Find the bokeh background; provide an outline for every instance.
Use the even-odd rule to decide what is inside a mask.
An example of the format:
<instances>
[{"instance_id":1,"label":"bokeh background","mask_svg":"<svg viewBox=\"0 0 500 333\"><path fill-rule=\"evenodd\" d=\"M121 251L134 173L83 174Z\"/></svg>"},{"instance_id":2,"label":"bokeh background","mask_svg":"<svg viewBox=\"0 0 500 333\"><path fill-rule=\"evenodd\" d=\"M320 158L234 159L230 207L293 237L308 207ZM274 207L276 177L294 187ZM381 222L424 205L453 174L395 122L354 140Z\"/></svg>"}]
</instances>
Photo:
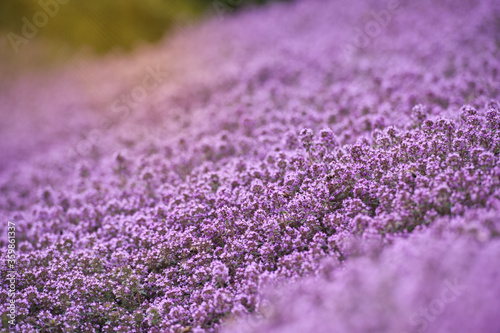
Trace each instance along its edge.
<instances>
[{"instance_id":1,"label":"bokeh background","mask_svg":"<svg viewBox=\"0 0 500 333\"><path fill-rule=\"evenodd\" d=\"M155 43L177 28L196 22L208 16L216 16L220 19L224 19L226 15L231 15L247 7L265 4L269 0L2 0L0 4L0 55L4 69L15 73L22 69L46 67L59 64L79 54L100 56L113 52L129 52L141 45ZM27 38L29 42L19 44L19 52L15 52L8 35L13 33L24 39L22 30L25 24L24 17L31 23L39 11L49 14L47 23L40 27L34 38ZM43 7L51 9L55 14L48 13ZM44 17L38 17L42 23Z\"/></svg>"}]
</instances>

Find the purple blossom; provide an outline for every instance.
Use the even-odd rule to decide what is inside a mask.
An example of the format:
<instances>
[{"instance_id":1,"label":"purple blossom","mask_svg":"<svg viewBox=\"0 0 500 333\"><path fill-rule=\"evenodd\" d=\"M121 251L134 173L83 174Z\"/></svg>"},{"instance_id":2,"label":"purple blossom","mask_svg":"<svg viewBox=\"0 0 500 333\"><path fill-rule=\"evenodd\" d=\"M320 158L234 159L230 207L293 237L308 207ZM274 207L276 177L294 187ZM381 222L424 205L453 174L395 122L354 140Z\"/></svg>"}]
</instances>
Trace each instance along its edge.
<instances>
[{"instance_id":1,"label":"purple blossom","mask_svg":"<svg viewBox=\"0 0 500 333\"><path fill-rule=\"evenodd\" d=\"M408 2L376 38L347 61L338 44L351 38L348 30L388 4L356 1L342 7L334 1L301 0L250 10L221 22L212 20L173 35L162 47L137 53L138 63L125 59L83 64L83 74L69 68L66 74L47 73L43 91L32 77L20 77L1 97L0 150L0 253L5 257L7 246L7 221L15 221L18 248L15 331L175 332L327 332L334 331L435 332L498 332L499 284L498 280L500 173L500 117L498 81L498 3L494 0L453 2ZM172 76L124 119L85 147L88 154L75 159L67 150L110 115L106 104L117 98L113 94L128 90L146 62L162 58ZM3 326L7 308L6 262L1 260L0 311ZM89 80L99 72L99 89L88 92L73 76ZM27 99L28 95L38 102L35 111Z\"/></svg>"}]
</instances>

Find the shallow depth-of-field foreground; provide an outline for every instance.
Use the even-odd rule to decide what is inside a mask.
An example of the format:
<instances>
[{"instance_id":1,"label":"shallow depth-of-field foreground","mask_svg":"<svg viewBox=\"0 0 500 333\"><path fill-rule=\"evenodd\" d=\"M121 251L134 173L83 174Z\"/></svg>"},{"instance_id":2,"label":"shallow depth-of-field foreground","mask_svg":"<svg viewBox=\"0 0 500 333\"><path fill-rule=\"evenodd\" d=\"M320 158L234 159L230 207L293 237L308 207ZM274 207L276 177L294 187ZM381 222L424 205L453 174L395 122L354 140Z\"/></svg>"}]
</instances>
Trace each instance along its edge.
<instances>
[{"instance_id":1,"label":"shallow depth-of-field foreground","mask_svg":"<svg viewBox=\"0 0 500 333\"><path fill-rule=\"evenodd\" d=\"M41 77L25 76L0 93L0 254L7 256L7 221L15 222L18 259L16 263L16 325L10 328L18 332L277 332L475 332L496 333L500 331L500 57L500 2L493 0L348 2L302 0L275 4L182 29L155 48L144 49L136 55L71 66L66 70ZM3 327L9 327L7 263L1 260L0 312Z\"/></svg>"}]
</instances>

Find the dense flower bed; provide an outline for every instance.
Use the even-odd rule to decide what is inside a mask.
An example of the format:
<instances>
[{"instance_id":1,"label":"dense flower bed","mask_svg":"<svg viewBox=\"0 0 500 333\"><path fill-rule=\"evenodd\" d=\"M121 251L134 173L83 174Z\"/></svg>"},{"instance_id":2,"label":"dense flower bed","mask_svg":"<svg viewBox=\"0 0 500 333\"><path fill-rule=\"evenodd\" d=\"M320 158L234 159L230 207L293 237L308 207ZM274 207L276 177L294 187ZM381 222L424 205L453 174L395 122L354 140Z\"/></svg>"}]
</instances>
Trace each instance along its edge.
<instances>
[{"instance_id":1,"label":"dense flower bed","mask_svg":"<svg viewBox=\"0 0 500 333\"><path fill-rule=\"evenodd\" d=\"M498 282L500 253L500 243L498 239L500 227L499 202L490 209L469 210L464 217L440 218L433 222L433 226L414 235L409 239L397 239L391 247L381 252L366 252L361 243L354 246L362 256L352 259L344 270L338 269L336 262L325 263L324 273L267 293L261 315L265 315L266 321L260 322L251 317L231 326L228 332L426 332L497 332L500 325L498 315L500 286Z\"/></svg>"},{"instance_id":2,"label":"dense flower bed","mask_svg":"<svg viewBox=\"0 0 500 333\"><path fill-rule=\"evenodd\" d=\"M68 143L79 139L54 133L49 154L5 164L0 180L0 218L16 221L19 246L17 331L214 332L227 322L227 331L281 332L380 331L421 331L431 325L446 332L454 326L492 333L500 326L492 311L498 307L499 222L497 217L500 188L500 106L498 102L498 7L494 1L420 4L401 3L398 11L368 45L353 49L351 29L364 26L370 10L385 10L385 1L370 6L358 2L345 9L333 2L299 1L292 4L276 4L264 10L246 13L225 22L210 22L184 35L191 51L204 40L207 46L197 59L214 69L198 77L187 66L182 88L175 90L159 87L156 95L117 120L87 151L69 159L65 153ZM429 305L446 283L455 283L456 274L466 281L465 297L445 309L439 320L430 320L413 313ZM7 282L0 289L2 321L6 319ZM278 296L264 293L269 286L290 286ZM79 126L85 131L96 116L91 114ZM55 120L63 109L45 110ZM478 309L473 321L462 316ZM6 248L5 237L0 240L2 256ZM7 270L2 261L2 279ZM126 83L114 83L125 90Z\"/></svg>"}]
</instances>

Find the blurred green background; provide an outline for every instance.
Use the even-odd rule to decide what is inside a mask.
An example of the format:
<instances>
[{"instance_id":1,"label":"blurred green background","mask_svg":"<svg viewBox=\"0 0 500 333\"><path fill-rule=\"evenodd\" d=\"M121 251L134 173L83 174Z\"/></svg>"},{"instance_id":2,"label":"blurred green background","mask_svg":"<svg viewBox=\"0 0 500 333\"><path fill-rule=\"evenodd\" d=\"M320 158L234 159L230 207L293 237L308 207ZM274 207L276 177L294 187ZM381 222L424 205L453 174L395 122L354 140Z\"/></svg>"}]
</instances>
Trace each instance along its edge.
<instances>
[{"instance_id":1,"label":"blurred green background","mask_svg":"<svg viewBox=\"0 0 500 333\"><path fill-rule=\"evenodd\" d=\"M83 48L97 54L103 54L113 50L129 51L139 44L155 42L161 39L165 33L181 25L190 23L210 15L214 15L222 19L249 5L262 4L268 0L0 0L0 35L3 40L1 46L5 57L6 50L16 54L13 44L17 44L18 50L28 49L38 53L42 47L41 57L53 58L61 49L75 51ZM26 20L33 24L38 22L38 31L35 37L23 39L27 36L23 31ZM44 24L44 15L49 18ZM30 42L36 40L35 44Z\"/></svg>"}]
</instances>

